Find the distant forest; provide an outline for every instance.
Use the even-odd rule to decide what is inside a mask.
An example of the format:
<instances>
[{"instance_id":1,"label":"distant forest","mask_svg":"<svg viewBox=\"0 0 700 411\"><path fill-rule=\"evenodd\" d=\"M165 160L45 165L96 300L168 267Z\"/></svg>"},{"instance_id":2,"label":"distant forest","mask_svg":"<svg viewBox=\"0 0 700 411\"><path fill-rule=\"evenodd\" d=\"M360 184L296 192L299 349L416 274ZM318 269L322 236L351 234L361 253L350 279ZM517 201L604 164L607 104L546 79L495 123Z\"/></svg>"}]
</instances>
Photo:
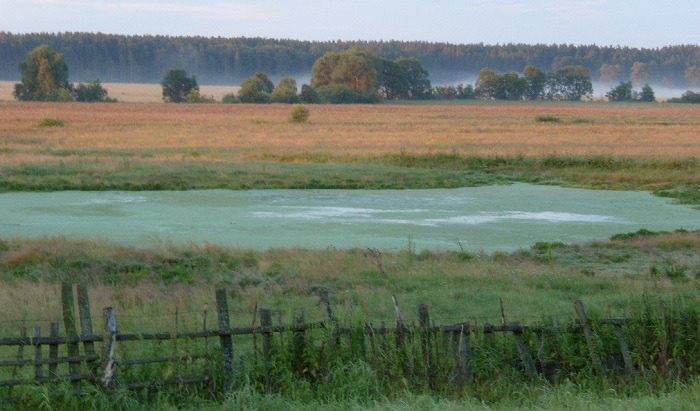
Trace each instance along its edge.
<instances>
[{"instance_id":1,"label":"distant forest","mask_svg":"<svg viewBox=\"0 0 700 411\"><path fill-rule=\"evenodd\" d=\"M653 49L588 45L505 44L501 45L435 43L414 41L302 41L289 39L149 36L132 36L95 33L50 33L16 34L0 31L0 80L20 81L19 62L25 60L29 51L42 44L46 44L64 56L69 68L70 81L77 82L99 79L103 82L159 83L169 68L181 68L194 75L200 84L217 85L238 85L247 77L261 70L273 78L289 76L308 83L313 63L328 51L336 52L355 47L366 48L382 58L392 60L402 57L416 57L429 72L432 84L455 84L459 82L472 82L483 68L488 67L499 73L510 72L522 73L525 66L530 65L549 71L572 65L581 65L588 69L593 81L616 82L629 80L635 66L644 68L647 82L675 88L686 88L692 85L685 75L688 68L700 66L700 47L696 45L679 45Z\"/></svg>"}]
</instances>

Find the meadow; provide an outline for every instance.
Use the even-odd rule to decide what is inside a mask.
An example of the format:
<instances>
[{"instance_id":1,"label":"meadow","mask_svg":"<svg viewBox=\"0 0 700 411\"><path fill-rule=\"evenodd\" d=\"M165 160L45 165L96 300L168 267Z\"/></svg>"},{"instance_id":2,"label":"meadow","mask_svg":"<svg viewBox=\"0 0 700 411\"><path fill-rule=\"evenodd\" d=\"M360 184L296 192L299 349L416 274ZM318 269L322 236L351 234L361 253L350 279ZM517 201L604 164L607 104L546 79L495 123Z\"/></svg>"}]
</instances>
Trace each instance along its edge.
<instances>
[{"instance_id":1,"label":"meadow","mask_svg":"<svg viewBox=\"0 0 700 411\"><path fill-rule=\"evenodd\" d=\"M435 188L523 182L603 189L648 190L692 205L700 205L700 108L686 104L532 103L387 104L368 106L310 106L310 120L301 124L289 123L290 105L163 104L154 102L102 104L0 103L0 191L234 188ZM404 250L390 253L367 249L277 249L254 251L213 244L174 245L160 242L147 249L119 246L103 240L55 238L0 238L0 281L4 290L0 304L2 334L8 334L23 319L53 319L59 311L58 282L67 281L88 283L96 317L103 306L114 305L125 318L124 328L165 327L161 313L197 311L213 298L212 286L229 288L239 320L249 325L255 305L266 306L288 316L300 307L319 317L317 291L330 290L343 322L365 319L392 322L392 294L407 308L428 302L434 319L446 323L475 318L482 322L500 318L499 300L503 299L509 318L527 323L557 316L573 316L571 302L582 298L595 316L624 316L647 299L680 300L694 308L700 303L700 236L699 232L639 233L587 244L534 243L531 248L511 253L480 253L416 250L409 237ZM697 378L618 385L574 383L554 387L503 382L506 398L395 393L383 393L375 400L363 395L320 403L292 393L269 396L254 389L217 403L191 399L182 408L258 407L262 408L453 409L628 409L689 408L698 401ZM158 408L176 408L166 397ZM50 403L59 410L61 401Z\"/></svg>"}]
</instances>

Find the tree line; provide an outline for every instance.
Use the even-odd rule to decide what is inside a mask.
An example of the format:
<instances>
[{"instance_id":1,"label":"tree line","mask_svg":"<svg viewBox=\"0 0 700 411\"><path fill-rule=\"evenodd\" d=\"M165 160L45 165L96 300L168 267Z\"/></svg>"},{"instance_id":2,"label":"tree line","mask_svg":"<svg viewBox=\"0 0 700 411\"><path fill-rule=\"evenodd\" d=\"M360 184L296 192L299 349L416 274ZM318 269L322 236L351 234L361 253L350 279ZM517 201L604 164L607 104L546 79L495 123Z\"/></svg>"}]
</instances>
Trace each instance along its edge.
<instances>
[{"instance_id":1,"label":"tree line","mask_svg":"<svg viewBox=\"0 0 700 411\"><path fill-rule=\"evenodd\" d=\"M317 60L329 52L339 52L357 47L370 51L380 58L391 61L401 58L416 58L433 76L433 83L452 84L477 75L485 66L499 73L518 72L524 67L531 66L554 72L566 66L581 66L588 70L593 80L611 84L629 81L685 88L700 85L700 47L696 45L681 45L650 49L613 46L550 44L505 44L501 45L457 44L411 41L303 41L286 39L201 37L133 36L92 33L47 33L15 34L0 31L0 80L18 80L17 66L32 49L45 44L64 56L74 79L84 81L98 78L106 82L158 83L169 68L178 67L196 75L203 84L238 84L256 72L263 71L273 78L296 77L309 73Z\"/></svg>"},{"instance_id":2,"label":"tree line","mask_svg":"<svg viewBox=\"0 0 700 411\"><path fill-rule=\"evenodd\" d=\"M330 103L334 104L375 103L385 100L471 99L500 100L563 100L576 101L592 96L593 90L590 73L584 66L566 66L554 71L546 72L534 66L525 66L522 77L515 72L497 73L488 67L481 70L474 85L441 86L431 87L429 73L415 57L400 57L393 61L377 57L374 53L361 47L337 52L328 52L318 59L312 67L310 84L303 84L300 92L295 79L283 76L276 87L265 72L259 71L244 80L238 92L224 96L222 103ZM75 85L68 81L68 67L62 55L46 45L42 45L29 52L25 60L18 64L22 82L15 84L13 95L20 101L53 101L114 102L98 79L86 84ZM195 76L189 77L183 68L170 68L161 81L163 101L174 103L206 103L217 102L214 98L201 95ZM611 101L632 101L655 102L654 90L647 83L640 93L633 90L633 84L630 80L612 88L605 96ZM695 93L689 90L679 102L695 102Z\"/></svg>"}]
</instances>

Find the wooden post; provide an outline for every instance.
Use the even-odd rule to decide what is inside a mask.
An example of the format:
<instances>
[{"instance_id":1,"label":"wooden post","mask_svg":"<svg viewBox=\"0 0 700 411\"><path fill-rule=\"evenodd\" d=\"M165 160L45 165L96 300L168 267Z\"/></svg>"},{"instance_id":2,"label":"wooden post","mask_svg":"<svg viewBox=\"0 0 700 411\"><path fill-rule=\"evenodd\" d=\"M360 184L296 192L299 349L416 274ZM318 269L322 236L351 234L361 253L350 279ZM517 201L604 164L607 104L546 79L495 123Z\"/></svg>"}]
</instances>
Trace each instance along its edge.
<instances>
[{"instance_id":1,"label":"wooden post","mask_svg":"<svg viewBox=\"0 0 700 411\"><path fill-rule=\"evenodd\" d=\"M17 355L16 359L18 360L18 364L13 368L12 377L11 379L15 379L19 371L23 368L24 356L24 344L19 344L18 347ZM27 327L25 322L22 326L20 333L20 337L23 338L27 337Z\"/></svg>"},{"instance_id":2,"label":"wooden post","mask_svg":"<svg viewBox=\"0 0 700 411\"><path fill-rule=\"evenodd\" d=\"M333 347L337 347L340 343L340 335L337 330L338 325L333 315L330 300L330 295L329 291L325 290L321 291L319 297L328 322L332 330L331 333L331 341L336 345Z\"/></svg>"},{"instance_id":3,"label":"wooden post","mask_svg":"<svg viewBox=\"0 0 700 411\"><path fill-rule=\"evenodd\" d=\"M600 376L605 374L602 362L597 353L592 329L588 320L583 304L581 300L576 300L574 303L574 308L580 323L582 327L589 351L590 356L596 373Z\"/></svg>"},{"instance_id":4,"label":"wooden post","mask_svg":"<svg viewBox=\"0 0 700 411\"><path fill-rule=\"evenodd\" d=\"M64 281L61 286L62 294L62 306L64 326L66 330L67 339L76 341L67 343L69 362L69 376L76 376L80 374L79 346L77 329L76 325L75 308L74 303L73 288L71 284Z\"/></svg>"},{"instance_id":5,"label":"wooden post","mask_svg":"<svg viewBox=\"0 0 700 411\"><path fill-rule=\"evenodd\" d=\"M293 345L294 357L292 362L294 370L298 376L303 376L305 365L304 357L305 341L305 330L303 330L305 323L305 314L303 308L294 319L294 328L296 328L293 334Z\"/></svg>"},{"instance_id":6,"label":"wooden post","mask_svg":"<svg viewBox=\"0 0 700 411\"><path fill-rule=\"evenodd\" d=\"M618 337L625 366L625 373L628 375L635 375L636 371L633 364L631 356L631 352L627 343L624 331L621 324L616 323L614 326L615 327L615 331Z\"/></svg>"},{"instance_id":7,"label":"wooden post","mask_svg":"<svg viewBox=\"0 0 700 411\"><path fill-rule=\"evenodd\" d=\"M81 336L86 337L93 334L90 305L88 293L86 285L80 284L77 289L78 291L78 305L81 329ZM87 362L88 367L94 378L97 378L99 374L100 366L97 359L93 360L88 359ZM95 346L94 342L83 341L84 352L86 356L96 356Z\"/></svg>"},{"instance_id":8,"label":"wooden post","mask_svg":"<svg viewBox=\"0 0 700 411\"><path fill-rule=\"evenodd\" d=\"M218 320L219 331L221 333L220 339L222 350L223 382L224 390L227 391L231 390L233 386L233 345L230 330L230 326L226 292L224 289L216 289L216 296Z\"/></svg>"},{"instance_id":9,"label":"wooden post","mask_svg":"<svg viewBox=\"0 0 700 411\"><path fill-rule=\"evenodd\" d=\"M469 369L469 365L471 360L470 331L470 324L461 324L461 330L452 333L452 352L455 358L455 360L450 375L450 383L462 387L465 381L471 380L471 374Z\"/></svg>"},{"instance_id":10,"label":"wooden post","mask_svg":"<svg viewBox=\"0 0 700 411\"><path fill-rule=\"evenodd\" d=\"M212 359L209 344L209 338L205 333L204 339L205 349L205 353L207 364L207 373L208 383L210 390L210 399L213 399L215 395L213 374L213 370ZM205 303L202 320L203 322L203 331L207 332L208 304Z\"/></svg>"},{"instance_id":11,"label":"wooden post","mask_svg":"<svg viewBox=\"0 0 700 411\"><path fill-rule=\"evenodd\" d=\"M396 313L396 347L398 351L403 346L404 336L404 325L401 310L396 297L392 294L392 300L394 304Z\"/></svg>"},{"instance_id":12,"label":"wooden post","mask_svg":"<svg viewBox=\"0 0 700 411\"><path fill-rule=\"evenodd\" d=\"M35 379L39 382L43 377L43 367L41 363L42 357L41 344L35 341L41 338L41 327L34 327L33 335L35 342L35 353L34 357L35 363Z\"/></svg>"},{"instance_id":13,"label":"wooden post","mask_svg":"<svg viewBox=\"0 0 700 411\"><path fill-rule=\"evenodd\" d=\"M59 353L59 346L57 342L55 343L53 342L49 344L49 359L57 362L53 362L49 364L49 378L53 379L57 378L57 372ZM50 338L59 338L59 322L50 322Z\"/></svg>"},{"instance_id":14,"label":"wooden post","mask_svg":"<svg viewBox=\"0 0 700 411\"><path fill-rule=\"evenodd\" d=\"M113 383L116 379L116 367L115 356L117 329L116 317L112 307L108 307L104 309L104 328L102 354L102 363L103 375L101 381L103 387L110 390L114 385Z\"/></svg>"},{"instance_id":15,"label":"wooden post","mask_svg":"<svg viewBox=\"0 0 700 411\"><path fill-rule=\"evenodd\" d=\"M266 329L263 334L263 341L262 345L263 349L263 357L265 376L265 386L266 390L270 390L271 384L270 376L271 364L272 338L272 333L269 331L272 326L272 314L270 310L261 308L260 311L260 318L261 326Z\"/></svg>"},{"instance_id":16,"label":"wooden post","mask_svg":"<svg viewBox=\"0 0 700 411\"><path fill-rule=\"evenodd\" d=\"M522 362L527 376L532 379L537 378L537 372L533 358L527 346L522 338L522 329L519 322L511 323L512 329L517 348Z\"/></svg>"},{"instance_id":17,"label":"wooden post","mask_svg":"<svg viewBox=\"0 0 700 411\"><path fill-rule=\"evenodd\" d=\"M427 383L430 389L435 390L435 381L432 360L431 340L431 336L428 304L420 304L418 308L419 314L419 322L421 329L421 334L422 348L425 364Z\"/></svg>"}]
</instances>

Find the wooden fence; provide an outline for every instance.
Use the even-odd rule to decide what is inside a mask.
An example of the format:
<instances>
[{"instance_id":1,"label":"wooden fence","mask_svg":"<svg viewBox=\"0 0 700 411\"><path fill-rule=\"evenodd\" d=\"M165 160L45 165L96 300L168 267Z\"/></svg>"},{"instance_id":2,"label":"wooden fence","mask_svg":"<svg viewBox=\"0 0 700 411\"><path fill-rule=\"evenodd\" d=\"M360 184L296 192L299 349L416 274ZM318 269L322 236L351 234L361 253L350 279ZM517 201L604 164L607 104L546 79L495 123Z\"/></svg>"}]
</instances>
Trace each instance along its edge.
<instances>
[{"instance_id":1,"label":"wooden fence","mask_svg":"<svg viewBox=\"0 0 700 411\"><path fill-rule=\"evenodd\" d=\"M389 327L383 322L378 325L367 323L362 327L341 327L334 317L329 293L321 293L320 298L324 321L307 323L302 313L289 325L273 325L271 310L265 309L256 310L261 324L245 327L231 327L230 314L225 290L216 289L217 326L210 328L207 309L202 312L202 326L200 330L151 333L119 333L117 313L110 307L103 309L102 332L94 332L86 286L77 285L77 317L72 284L62 284L63 334L57 322L51 323L48 335L39 327L34 327L30 336L26 326L22 327L19 337L0 337L0 348L15 352L15 358L0 360L0 391L0 403L19 400L15 387L68 381L74 384L97 384L107 391L117 386L133 389L171 385L196 384L215 395L235 388L235 374L243 365L243 359L234 343L241 336L251 339L256 362L260 351L266 385L275 385L270 379L271 370L276 366L272 355L274 335L288 336L294 351L292 366L300 376L304 374L304 365L299 361L304 357L305 341L314 330L323 329L323 341L319 350L324 350L324 345L341 344L344 336L360 333L365 357L387 349L397 353L411 344L412 361L403 360L405 378L425 378L423 383L432 389L440 389L436 376L439 361L444 370L444 360L436 357L438 350L449 359L449 375L441 380L460 387L474 378L472 371L472 340L477 333L488 337L500 333L511 335L517 350L518 368L529 378L538 378L544 371L536 365L531 349L523 337L523 333L567 333L583 335L592 367L600 375L609 373L609 365L601 357L596 342L596 336L581 301L574 302L577 321L566 326L530 326L506 322L504 313L499 325L485 323L479 326L469 322L439 326L431 323L427 304L418 306L419 324L405 325L398 301L393 299L396 312L394 324ZM624 366L620 372L629 375L637 373L623 328L627 321L620 319L607 319L596 323L596 327L609 326L614 328ZM141 352L140 356L127 358L118 354L126 344L143 344L149 341L168 341L168 353L162 346L155 350L159 355L153 356ZM159 378L132 378L129 367L169 363L172 371L159 374ZM197 341L197 350L184 349L181 345ZM420 374L413 368L417 360L420 365ZM258 350L259 337L262 349Z\"/></svg>"}]
</instances>

